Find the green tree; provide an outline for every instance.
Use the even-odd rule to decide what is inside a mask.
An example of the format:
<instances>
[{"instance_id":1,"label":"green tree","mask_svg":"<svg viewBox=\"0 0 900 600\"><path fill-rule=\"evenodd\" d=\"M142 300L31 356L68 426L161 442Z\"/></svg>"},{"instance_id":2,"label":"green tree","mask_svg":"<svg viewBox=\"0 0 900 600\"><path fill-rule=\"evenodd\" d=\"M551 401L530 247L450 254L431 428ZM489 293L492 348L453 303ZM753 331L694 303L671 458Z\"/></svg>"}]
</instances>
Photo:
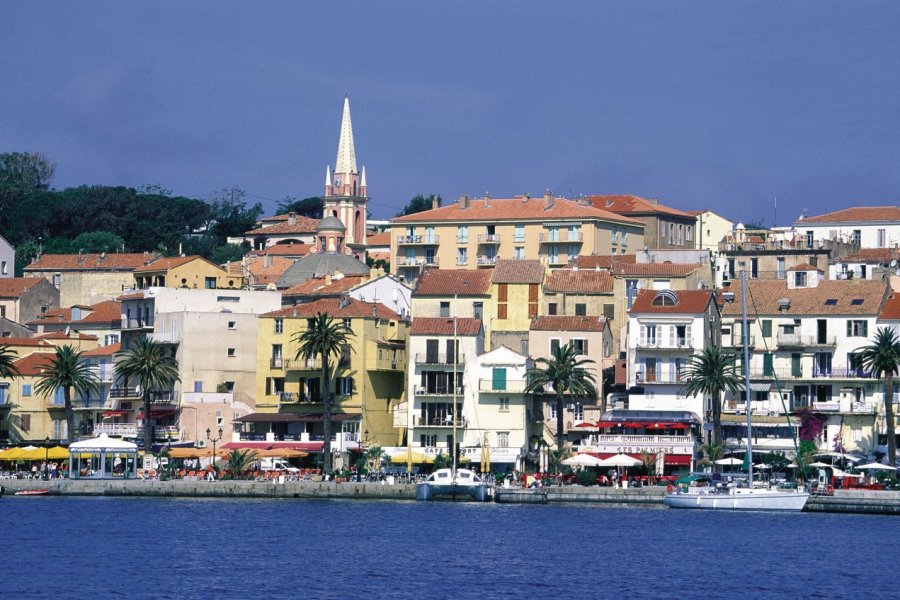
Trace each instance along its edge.
<instances>
[{"instance_id":1,"label":"green tree","mask_svg":"<svg viewBox=\"0 0 900 600\"><path fill-rule=\"evenodd\" d=\"M0 344L0 377L7 378L15 377L20 375L19 371L15 364L15 363L18 358L17 352L8 345Z\"/></svg>"},{"instance_id":2,"label":"green tree","mask_svg":"<svg viewBox=\"0 0 900 600\"><path fill-rule=\"evenodd\" d=\"M11 153L0 153L0 211L5 213L8 206L18 202L31 193L47 189L55 171L55 166L41 153L13 152Z\"/></svg>"},{"instance_id":3,"label":"green tree","mask_svg":"<svg viewBox=\"0 0 900 600\"><path fill-rule=\"evenodd\" d=\"M712 399L713 442L718 444L722 443L721 426L721 410L722 394L726 390L736 394L740 392L744 387L736 367L735 354L723 351L719 346L711 346L690 358L682 375L685 382L681 387L680 393L686 396L709 395Z\"/></svg>"},{"instance_id":4,"label":"green tree","mask_svg":"<svg viewBox=\"0 0 900 600\"><path fill-rule=\"evenodd\" d=\"M96 253L114 253L122 250L125 244L124 239L116 234L104 231L94 231L80 234L70 243L75 252Z\"/></svg>"},{"instance_id":5,"label":"green tree","mask_svg":"<svg viewBox=\"0 0 900 600\"><path fill-rule=\"evenodd\" d=\"M151 418L151 394L155 391L167 391L180 379L177 361L170 350L162 344L148 337L143 337L137 339L115 364L116 378L127 387L129 381L136 381L140 384L144 413L144 446L146 453L151 451L153 439L153 429L150 424Z\"/></svg>"},{"instance_id":6,"label":"green tree","mask_svg":"<svg viewBox=\"0 0 900 600\"><path fill-rule=\"evenodd\" d=\"M323 456L323 471L327 473L331 471L332 466L331 447L331 412L333 380L338 371L339 364L334 367L333 374L330 368L330 359L340 357L349 346L349 330L340 322L334 320L326 313L319 313L315 318L310 320L306 329L294 335L293 341L299 344L295 359L314 359L318 357L321 361L321 386L323 397L323 431L324 435Z\"/></svg>"},{"instance_id":7,"label":"green tree","mask_svg":"<svg viewBox=\"0 0 900 600\"><path fill-rule=\"evenodd\" d=\"M215 238L218 244L226 243L228 237L241 236L247 231L254 227L262 211L262 205L258 203L248 207L245 198L245 192L237 188L223 190L209 202L210 212L210 221L207 233Z\"/></svg>"},{"instance_id":8,"label":"green tree","mask_svg":"<svg viewBox=\"0 0 900 600\"><path fill-rule=\"evenodd\" d=\"M232 473L232 477L236 479L244 479L246 475L253 463L257 458L257 451L250 449L234 449L228 455L226 469Z\"/></svg>"},{"instance_id":9,"label":"green tree","mask_svg":"<svg viewBox=\"0 0 900 600\"><path fill-rule=\"evenodd\" d=\"M55 354L48 356L46 364L38 376L38 381L34 387L35 391L47 397L52 397L58 388L63 390L69 445L75 441L75 427L72 400L73 391L78 395L83 397L99 390L99 380L82 357L82 352L70 345L64 345L56 348Z\"/></svg>"},{"instance_id":10,"label":"green tree","mask_svg":"<svg viewBox=\"0 0 900 600\"><path fill-rule=\"evenodd\" d=\"M292 212L300 216L317 219L321 219L323 216L324 199L320 197L310 197L299 200L289 197L281 201L277 207L276 214L287 214Z\"/></svg>"},{"instance_id":11,"label":"green tree","mask_svg":"<svg viewBox=\"0 0 900 600\"><path fill-rule=\"evenodd\" d=\"M36 259L40 251L40 247L38 241L30 240L16 246L15 251L15 273L16 277L21 277L25 267Z\"/></svg>"},{"instance_id":12,"label":"green tree","mask_svg":"<svg viewBox=\"0 0 900 600\"><path fill-rule=\"evenodd\" d=\"M857 356L863 368L873 377L883 378L884 386L884 392L883 397L885 414L888 457L890 465L896 465L896 443L893 404L894 376L900 366L900 341L892 328L882 327L877 330L872 344L866 346L857 351Z\"/></svg>"},{"instance_id":13,"label":"green tree","mask_svg":"<svg viewBox=\"0 0 900 600\"><path fill-rule=\"evenodd\" d=\"M724 445L712 442L711 443L705 444L700 447L702 458L697 462L701 466L710 466L715 467L715 461L716 461L722 458L724 451Z\"/></svg>"},{"instance_id":14,"label":"green tree","mask_svg":"<svg viewBox=\"0 0 900 600\"><path fill-rule=\"evenodd\" d=\"M431 194L426 196L420 194L413 197L400 212L396 215L397 217L409 215L432 209L433 201L435 198L437 201L437 205L441 207L442 199L440 195Z\"/></svg>"},{"instance_id":15,"label":"green tree","mask_svg":"<svg viewBox=\"0 0 900 600\"><path fill-rule=\"evenodd\" d=\"M573 400L580 398L588 399L597 397L596 378L585 366L595 363L590 359L579 359L579 352L574 345L563 345L554 349L551 358L537 358L535 366L527 371L528 383L525 389L526 393L546 393L548 387L555 395L557 422L556 434L557 450L560 458L565 450L563 443L564 433L564 411L566 394Z\"/></svg>"},{"instance_id":16,"label":"green tree","mask_svg":"<svg viewBox=\"0 0 900 600\"><path fill-rule=\"evenodd\" d=\"M230 262L240 260L246 253L249 249L243 245L235 244L225 244L217 247L213 250L209 258L214 264L221 265Z\"/></svg>"}]
</instances>

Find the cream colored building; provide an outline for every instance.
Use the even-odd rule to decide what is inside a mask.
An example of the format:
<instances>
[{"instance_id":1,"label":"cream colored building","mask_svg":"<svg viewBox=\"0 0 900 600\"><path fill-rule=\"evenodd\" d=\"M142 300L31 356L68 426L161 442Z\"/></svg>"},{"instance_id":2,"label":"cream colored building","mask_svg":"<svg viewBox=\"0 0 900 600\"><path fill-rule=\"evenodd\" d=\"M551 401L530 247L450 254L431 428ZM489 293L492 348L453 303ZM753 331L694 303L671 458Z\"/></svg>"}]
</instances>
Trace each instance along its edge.
<instances>
[{"instance_id":1,"label":"cream colored building","mask_svg":"<svg viewBox=\"0 0 900 600\"><path fill-rule=\"evenodd\" d=\"M492 284L492 270L461 269L435 270L430 269L420 278L412 295L412 314L414 318L423 317L456 317L475 318L482 322L485 332L485 339L489 342L495 319L494 301L491 294Z\"/></svg>"},{"instance_id":2,"label":"cream colored building","mask_svg":"<svg viewBox=\"0 0 900 600\"><path fill-rule=\"evenodd\" d=\"M99 254L44 254L24 268L24 274L29 277L36 276L43 277L59 289L60 294L59 305L63 307L78 305L92 305L102 301L114 299L127 289L134 285L134 270L155 261L159 255L150 253L101 253Z\"/></svg>"},{"instance_id":3,"label":"cream colored building","mask_svg":"<svg viewBox=\"0 0 900 600\"><path fill-rule=\"evenodd\" d=\"M733 222L708 209L700 211L689 211L689 213L695 216L697 220L695 240L697 249L707 250L713 253L717 253L719 249L719 245L726 237L732 233L734 225Z\"/></svg>"},{"instance_id":4,"label":"cream colored building","mask_svg":"<svg viewBox=\"0 0 900 600\"><path fill-rule=\"evenodd\" d=\"M391 223L391 241L392 271L411 282L419 278L425 268L458 269L492 268L499 259L538 259L552 267L567 265L578 255L632 253L644 245L644 223L591 206L589 202L582 202L556 197L548 193L542 198L517 197L510 199L493 199L489 197L478 199L461 198L457 203L393 219Z\"/></svg>"}]
</instances>

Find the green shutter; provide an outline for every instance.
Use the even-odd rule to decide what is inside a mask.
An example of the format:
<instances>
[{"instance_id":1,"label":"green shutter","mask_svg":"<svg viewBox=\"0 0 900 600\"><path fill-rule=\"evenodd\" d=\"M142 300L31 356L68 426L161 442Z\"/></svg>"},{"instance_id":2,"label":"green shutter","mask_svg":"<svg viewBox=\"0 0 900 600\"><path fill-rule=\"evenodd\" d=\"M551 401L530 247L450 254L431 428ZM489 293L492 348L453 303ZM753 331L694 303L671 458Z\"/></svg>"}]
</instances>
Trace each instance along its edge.
<instances>
[{"instance_id":1,"label":"green shutter","mask_svg":"<svg viewBox=\"0 0 900 600\"><path fill-rule=\"evenodd\" d=\"M802 377L801 366L801 354L795 353L791 357L791 373L793 377Z\"/></svg>"},{"instance_id":2,"label":"green shutter","mask_svg":"<svg viewBox=\"0 0 900 600\"><path fill-rule=\"evenodd\" d=\"M492 387L493 390L506 390L506 368L493 368L493 372Z\"/></svg>"},{"instance_id":3,"label":"green shutter","mask_svg":"<svg viewBox=\"0 0 900 600\"><path fill-rule=\"evenodd\" d=\"M762 336L765 337L771 337L772 333L772 320L761 320Z\"/></svg>"},{"instance_id":4,"label":"green shutter","mask_svg":"<svg viewBox=\"0 0 900 600\"><path fill-rule=\"evenodd\" d=\"M774 373L773 362L773 358L774 358L772 353L765 353L763 356L763 376L772 376Z\"/></svg>"}]
</instances>

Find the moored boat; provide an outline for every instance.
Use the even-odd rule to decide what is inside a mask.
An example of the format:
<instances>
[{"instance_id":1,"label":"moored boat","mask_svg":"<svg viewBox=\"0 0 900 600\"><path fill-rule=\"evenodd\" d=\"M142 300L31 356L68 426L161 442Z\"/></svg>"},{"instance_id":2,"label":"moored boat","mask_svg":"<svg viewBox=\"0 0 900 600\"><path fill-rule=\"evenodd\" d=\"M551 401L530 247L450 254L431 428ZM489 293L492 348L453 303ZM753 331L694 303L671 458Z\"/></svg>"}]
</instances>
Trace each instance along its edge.
<instances>
[{"instance_id":1,"label":"moored boat","mask_svg":"<svg viewBox=\"0 0 900 600\"><path fill-rule=\"evenodd\" d=\"M33 490L20 490L14 493L15 496L34 496L45 495L49 494L50 489L37 489Z\"/></svg>"},{"instance_id":2,"label":"moored boat","mask_svg":"<svg viewBox=\"0 0 900 600\"><path fill-rule=\"evenodd\" d=\"M416 491L416 500L434 500L441 497L453 499L460 497L468 497L475 501L482 502L488 500L491 494L490 487L473 471L466 469L458 469L442 468L432 473L425 482L417 484Z\"/></svg>"},{"instance_id":3,"label":"moored boat","mask_svg":"<svg viewBox=\"0 0 900 600\"><path fill-rule=\"evenodd\" d=\"M680 489L667 493L664 499L664 503L671 508L684 508L730 510L762 510L799 511L803 509L810 493L799 491L780 491L776 489L736 487L716 488L710 488L695 488L690 491L685 492Z\"/></svg>"}]
</instances>

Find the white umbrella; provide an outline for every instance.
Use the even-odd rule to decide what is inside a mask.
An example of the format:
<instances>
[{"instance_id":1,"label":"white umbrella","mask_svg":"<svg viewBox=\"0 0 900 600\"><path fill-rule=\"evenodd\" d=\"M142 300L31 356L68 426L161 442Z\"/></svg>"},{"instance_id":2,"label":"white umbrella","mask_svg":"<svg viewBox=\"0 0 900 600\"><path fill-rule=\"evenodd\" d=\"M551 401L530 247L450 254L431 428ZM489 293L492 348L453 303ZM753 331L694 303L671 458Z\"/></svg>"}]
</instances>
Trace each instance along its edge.
<instances>
[{"instance_id":1,"label":"white umbrella","mask_svg":"<svg viewBox=\"0 0 900 600\"><path fill-rule=\"evenodd\" d=\"M897 469L888 465L874 462L856 466L853 467L857 469L868 470L877 470L892 471Z\"/></svg>"},{"instance_id":2,"label":"white umbrella","mask_svg":"<svg viewBox=\"0 0 900 600\"><path fill-rule=\"evenodd\" d=\"M601 466L601 461L600 459L588 454L577 454L561 461L563 465L572 466L586 466L588 467Z\"/></svg>"},{"instance_id":3,"label":"white umbrella","mask_svg":"<svg viewBox=\"0 0 900 600\"><path fill-rule=\"evenodd\" d=\"M771 465L763 463L758 464L754 465L756 468L765 470L766 469L770 469L771 467Z\"/></svg>"},{"instance_id":4,"label":"white umbrella","mask_svg":"<svg viewBox=\"0 0 900 600\"><path fill-rule=\"evenodd\" d=\"M818 467L816 468L823 467L833 467L833 465L817 461L817 462L810 463L808 466L811 467Z\"/></svg>"},{"instance_id":5,"label":"white umbrella","mask_svg":"<svg viewBox=\"0 0 900 600\"><path fill-rule=\"evenodd\" d=\"M715 464L722 465L736 465L743 464L743 460L737 458L731 457L720 459L715 461Z\"/></svg>"},{"instance_id":6,"label":"white umbrella","mask_svg":"<svg viewBox=\"0 0 900 600\"><path fill-rule=\"evenodd\" d=\"M624 454L616 454L600 461L597 466L606 467L632 467L643 463L639 460Z\"/></svg>"}]
</instances>

